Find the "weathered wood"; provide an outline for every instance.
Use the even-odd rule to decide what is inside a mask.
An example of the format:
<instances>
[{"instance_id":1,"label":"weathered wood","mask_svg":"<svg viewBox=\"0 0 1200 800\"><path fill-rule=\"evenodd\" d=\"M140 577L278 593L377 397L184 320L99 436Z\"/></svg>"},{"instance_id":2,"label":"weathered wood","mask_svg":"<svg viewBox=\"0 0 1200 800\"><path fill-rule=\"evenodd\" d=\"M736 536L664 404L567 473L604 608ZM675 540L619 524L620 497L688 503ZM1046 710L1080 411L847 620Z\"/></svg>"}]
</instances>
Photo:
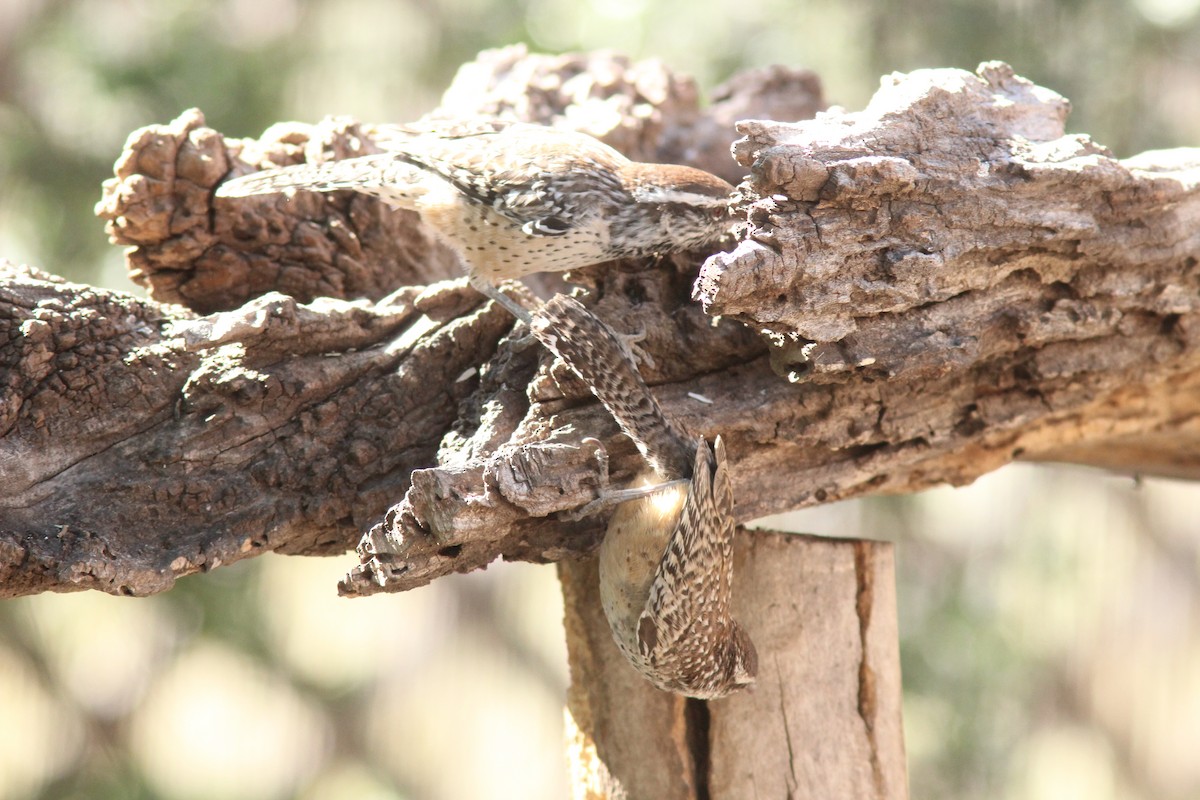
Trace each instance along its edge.
<instances>
[{"instance_id":1,"label":"weathered wood","mask_svg":"<svg viewBox=\"0 0 1200 800\"><path fill-rule=\"evenodd\" d=\"M503 311L487 309L439 322L425 314L455 292L402 291L378 304L325 299L304 306L280 294L264 296L235 311L201 318L183 309L80 286L0 263L0 326L7 330L0 395L0 595L89 588L138 596L168 589L177 577L271 550L323 554L344 552L409 484L412 470L429 464L468 387L455 378L494 353L497 337L512 324ZM460 284L456 291L466 303L478 303L478 296Z\"/></svg>"},{"instance_id":2,"label":"weathered wood","mask_svg":"<svg viewBox=\"0 0 1200 800\"><path fill-rule=\"evenodd\" d=\"M741 531L736 551L735 606L763 658L755 687L707 704L654 690L620 656L600 609L595 561L564 562L559 566L566 602L566 625L572 680L568 696L569 752L576 797L739 800L750 797L819 797L884 800L907 798L894 570L891 544L870 541L838 540L761 531Z\"/></svg>"},{"instance_id":3,"label":"weathered wood","mask_svg":"<svg viewBox=\"0 0 1200 800\"><path fill-rule=\"evenodd\" d=\"M404 495L412 477L427 488L447 484L438 464L489 500L479 522L497 533L500 509L514 521L508 557L546 560L591 548L602 521L570 523L544 517L593 498L600 478L593 447L579 448L579 436L540 428L529 446L497 452L529 412L526 394L540 351L501 344L512 322L460 285L425 290L421 285L458 270L411 214L394 212L365 197L303 195L242 203L213 203L213 188L229 170L307 158L345 156L373 148L376 129L343 120L273 126L260 141L225 139L192 110L171 123L132 134L98 209L116 243L127 245L130 270L156 300L147 301L64 282L32 268L4 265L0 288L0 595L88 588L135 595L163 591L178 577L262 552L325 553L350 550L373 520ZM546 122L568 119L644 158L690 157L736 173L725 152L737 109L812 105L810 74L781 70L748 75L701 116L694 83L654 62L635 63L619 56L531 56L513 48L484 54L455 80L440 115L520 112ZM714 333L692 307L689 342L716 367L761 346L749 332ZM431 558L450 569L478 568L502 553L481 541L439 545ZM609 437L600 408L579 408L579 433ZM665 295L686 297L688 278L676 268L661 273ZM377 305L314 299L321 296L380 300ZM647 323L648 341L671 336ZM548 538L520 524L532 518Z\"/></svg>"},{"instance_id":4,"label":"weathered wood","mask_svg":"<svg viewBox=\"0 0 1200 800\"><path fill-rule=\"evenodd\" d=\"M735 341L726 321L703 343L692 338L702 324L687 306L655 316L673 302L670 284L641 282L637 294L652 301L635 305L658 369L647 370L666 409L692 433L724 436L734 463L739 512L745 518L864 494L906 492L942 483L960 485L1015 459L1069 459L1129 470L1194 477L1200 474L1200 228L1190 222L1200 217L1200 150L1150 154L1121 162L1083 136L1063 134L1066 101L993 63L975 73L936 69L891 78L864 112L831 114L803 123L745 122L734 152L752 176L741 187L748 210L747 234L734 250L707 259L694 289L711 313L746 321L774 342L765 359ZM368 535L363 565L342 588L353 593L406 587L445 568L430 558L442 545L420 522L431 504L470 523L449 525L477 544L474 531L487 531L488 502L469 490L477 474L445 474L435 495L416 488L401 509ZM598 276L601 317L627 319L630 282ZM560 406L541 401L523 425L539 425ZM534 386L533 401L556 400L557 393Z\"/></svg>"},{"instance_id":5,"label":"weathered wood","mask_svg":"<svg viewBox=\"0 0 1200 800\"><path fill-rule=\"evenodd\" d=\"M1121 161L1086 135L1063 132L1069 106L1065 98L1016 76L1006 64L988 63L973 74L957 70L924 70L888 78L866 109L798 123L742 121L734 155L752 174L745 190L749 221L746 238L732 251L707 260L695 291L710 313L733 315L769 332L778 346L771 354L776 370L823 386L882 381L876 397L840 397L861 407L860 447L917 447L938 462L934 468L948 483L963 484L1010 458L1079 460L1120 469L1200 477L1196 395L1200 252L1200 149L1159 150ZM913 476L909 468L889 469L878 489L906 491Z\"/></svg>"},{"instance_id":6,"label":"weathered wood","mask_svg":"<svg viewBox=\"0 0 1200 800\"><path fill-rule=\"evenodd\" d=\"M632 668L618 650L602 610L599 591L598 566L595 559L560 561L559 573L564 595L564 619L572 678L567 699L567 753L575 796L594 800L652 798L667 800L695 800L695 759L687 740L687 699L657 690Z\"/></svg>"},{"instance_id":7,"label":"weathered wood","mask_svg":"<svg viewBox=\"0 0 1200 800\"><path fill-rule=\"evenodd\" d=\"M596 313L624 332L645 331L646 376L666 410L688 432L726 440L742 519L858 495L964 483L1015 458L1056 458L1193 477L1200 473L1200 275L1196 151L1152 153L1120 162L1084 137L1062 135L1065 102L996 64L978 73L939 69L890 78L867 110L800 123L747 123L736 153L752 174L742 188L748 220L744 241L707 261L697 291L723 318L717 324L689 299L699 257L604 266L581 274ZM551 370L539 349L502 342L512 323L461 287L404 290L385 303L317 301L306 307L276 295L201 319L186 309L65 283L32 270L7 267L0 304L0 591L5 594L86 588L141 594L164 590L176 577L262 552L327 553L350 548L363 528L389 511L368 537L365 563L341 587L348 594L411 588L450 572L480 568L498 557L550 561L594 548L604 519L570 520L564 516L637 469L638 458L585 388ZM276 128L260 142L226 141L191 114L134 136L100 210L154 294L205 309L228 307L269 288L374 297L400 282L438 277L440 255L400 258L390 232L415 223L366 199L339 195L265 200L255 207L213 202L212 189L228 166L360 151L377 129L344 122ZM720 104L701 111L691 84L658 66L587 57L528 57L511 50L485 55L456 81L443 111L466 114L471 86L483 87L475 111L586 123L645 158L687 151L707 166L721 139L711 133L723 113L787 106L771 86L816 108L802 75L767 73L739 83ZM803 371L795 385L780 374Z\"/></svg>"}]
</instances>

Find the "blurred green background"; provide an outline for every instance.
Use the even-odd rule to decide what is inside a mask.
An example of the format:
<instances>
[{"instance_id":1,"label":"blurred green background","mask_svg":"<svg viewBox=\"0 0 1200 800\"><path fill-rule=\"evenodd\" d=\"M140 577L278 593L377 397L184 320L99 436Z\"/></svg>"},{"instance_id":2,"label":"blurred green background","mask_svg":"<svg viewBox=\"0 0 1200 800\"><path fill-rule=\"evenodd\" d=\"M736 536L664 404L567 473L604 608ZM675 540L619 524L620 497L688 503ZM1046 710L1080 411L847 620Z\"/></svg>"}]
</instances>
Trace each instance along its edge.
<instances>
[{"instance_id":1,"label":"blurred green background","mask_svg":"<svg viewBox=\"0 0 1200 800\"><path fill-rule=\"evenodd\" d=\"M885 73L1000 59L1075 103L1070 125L1125 156L1147 149L1200 143L1200 0L992 0L798 2L475 0L5 0L0 3L0 255L89 283L128 289L120 251L109 245L91 210L129 132L198 105L218 131L251 137L275 121L348 114L367 121L409 121L432 107L460 64L482 49L523 41L536 51L613 48L693 74L706 90L741 68L781 62L817 70L831 102L860 109ZM135 601L90 593L0 602L0 798L563 798L562 699L567 679L558 592L552 568L505 564L399 596L339 601L333 585L353 560L268 557L185 580L165 596ZM1200 494L1190 484L1122 478L1082 469L1017 466L993 474L964 489L839 504L767 522L829 535L884 538L897 543L907 744L913 797L1194 799L1200 795Z\"/></svg>"}]
</instances>

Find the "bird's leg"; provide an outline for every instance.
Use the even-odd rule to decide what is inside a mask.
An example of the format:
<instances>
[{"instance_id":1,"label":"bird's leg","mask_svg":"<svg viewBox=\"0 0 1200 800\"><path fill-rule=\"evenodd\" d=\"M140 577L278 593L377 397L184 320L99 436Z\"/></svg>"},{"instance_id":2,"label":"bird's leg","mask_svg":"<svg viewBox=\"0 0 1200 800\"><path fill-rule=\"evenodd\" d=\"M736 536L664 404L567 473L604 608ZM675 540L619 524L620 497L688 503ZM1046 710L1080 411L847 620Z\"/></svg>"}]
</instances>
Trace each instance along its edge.
<instances>
[{"instance_id":1,"label":"bird's leg","mask_svg":"<svg viewBox=\"0 0 1200 800\"><path fill-rule=\"evenodd\" d=\"M562 519L568 521L576 521L600 512L619 504L631 501L638 500L660 493L672 488L689 485L690 481L683 479L677 479L640 487L629 487L622 489L616 489L604 487L599 491L599 495L596 499L573 511L561 514Z\"/></svg>"},{"instance_id":2,"label":"bird's leg","mask_svg":"<svg viewBox=\"0 0 1200 800\"><path fill-rule=\"evenodd\" d=\"M499 304L507 310L518 320L524 322L528 325L532 324L532 317L529 311L514 300L503 293L488 280L467 270L470 285L482 294Z\"/></svg>"},{"instance_id":3,"label":"bird's leg","mask_svg":"<svg viewBox=\"0 0 1200 800\"><path fill-rule=\"evenodd\" d=\"M689 481L685 479L672 480L654 483L650 485L629 487L618 489L611 488L608 482L608 455L601 442L593 437L585 437L580 444L593 446L596 457L600 485L597 490L597 498L577 509L559 514L559 518L571 522L577 521L625 502L641 499L676 487L688 485Z\"/></svg>"}]
</instances>

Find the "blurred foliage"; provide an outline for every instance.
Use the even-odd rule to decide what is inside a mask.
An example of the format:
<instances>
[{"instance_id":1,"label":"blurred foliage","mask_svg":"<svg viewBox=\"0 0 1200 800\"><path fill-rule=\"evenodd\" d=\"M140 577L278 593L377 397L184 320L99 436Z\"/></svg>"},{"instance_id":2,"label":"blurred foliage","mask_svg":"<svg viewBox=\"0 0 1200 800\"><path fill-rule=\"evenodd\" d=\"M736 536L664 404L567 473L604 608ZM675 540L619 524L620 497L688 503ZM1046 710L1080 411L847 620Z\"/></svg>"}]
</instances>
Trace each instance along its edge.
<instances>
[{"instance_id":1,"label":"blurred foliage","mask_svg":"<svg viewBox=\"0 0 1200 800\"><path fill-rule=\"evenodd\" d=\"M1137 481L1082 468L1015 465L987 475L964 489L943 488L905 497L877 497L826 506L760 521L765 526L837 536L879 538L895 541L906 742L912 797L1126 800L1183 800L1200 796L1200 766L1193 746L1200 738L1200 540L1193 510L1200 506L1200 486L1168 480Z\"/></svg>"},{"instance_id":2,"label":"blurred foliage","mask_svg":"<svg viewBox=\"0 0 1200 800\"><path fill-rule=\"evenodd\" d=\"M694 74L706 90L741 68L776 63L813 67L823 78L831 102L861 108L886 73L999 59L1075 103L1070 125L1125 156L1150 148L1197 144L1200 132L1200 0L951 0L727 3L716 0L217 0L8 0L0 8L0 254L81 281L128 289L121 261L90 211L128 133L198 105L212 126L232 135L255 135L275 121L346 113L368 121L409 121L432 107L458 67L481 49L524 41L537 51L613 48ZM163 597L136 602L94 595L34 598L0 605L0 798L338 798L563 797L561 697L566 678L553 571L511 566L441 582L408 595L347 603L331 593L345 562L268 557L189 579ZM821 533L896 539L912 796L1039 798L1182 798L1200 795L1194 743L1200 740L1200 603L1194 489L1157 481L1140 489L1092 473L1027 469L1001 471L969 489L821 508L791 523Z\"/></svg>"}]
</instances>

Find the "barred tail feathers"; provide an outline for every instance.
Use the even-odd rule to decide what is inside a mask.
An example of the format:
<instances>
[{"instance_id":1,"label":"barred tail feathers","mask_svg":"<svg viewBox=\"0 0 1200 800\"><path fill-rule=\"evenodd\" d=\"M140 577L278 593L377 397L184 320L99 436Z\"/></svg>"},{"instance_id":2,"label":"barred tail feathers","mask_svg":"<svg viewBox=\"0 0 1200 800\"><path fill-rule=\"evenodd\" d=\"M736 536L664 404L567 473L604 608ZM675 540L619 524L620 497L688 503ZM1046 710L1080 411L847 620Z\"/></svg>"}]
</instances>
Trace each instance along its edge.
<instances>
[{"instance_id":1,"label":"barred tail feathers","mask_svg":"<svg viewBox=\"0 0 1200 800\"><path fill-rule=\"evenodd\" d=\"M269 169L243 176L220 185L215 193L219 197L236 198L299 191L325 192L351 190L377 197L399 208L413 208L413 201L424 192L422 184L422 170L400 159L392 152L316 164L301 164Z\"/></svg>"}]
</instances>

